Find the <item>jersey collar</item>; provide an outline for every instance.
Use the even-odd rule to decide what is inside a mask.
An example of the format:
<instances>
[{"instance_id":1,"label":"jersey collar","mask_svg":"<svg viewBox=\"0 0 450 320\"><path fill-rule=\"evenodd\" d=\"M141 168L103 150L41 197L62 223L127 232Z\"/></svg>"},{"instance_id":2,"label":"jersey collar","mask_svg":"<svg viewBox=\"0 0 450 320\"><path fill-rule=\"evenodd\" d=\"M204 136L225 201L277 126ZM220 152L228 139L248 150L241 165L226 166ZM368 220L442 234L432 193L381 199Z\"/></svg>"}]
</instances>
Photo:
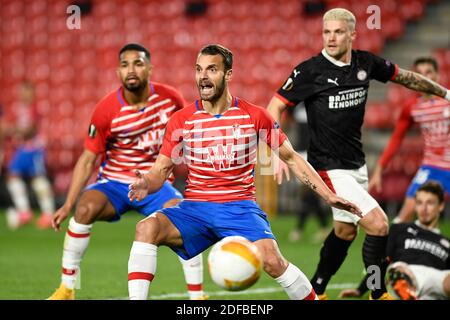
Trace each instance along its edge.
<instances>
[{"instance_id":1,"label":"jersey collar","mask_svg":"<svg viewBox=\"0 0 450 320\"><path fill-rule=\"evenodd\" d=\"M196 100L195 103L196 109L199 110L205 111L201 100ZM238 108L238 98L236 97L232 97L232 101L231 106L234 107Z\"/></svg>"},{"instance_id":2,"label":"jersey collar","mask_svg":"<svg viewBox=\"0 0 450 320\"><path fill-rule=\"evenodd\" d=\"M428 230L437 234L440 234L441 232L439 228L433 228L431 229L422 224L421 224L419 220L417 220L414 222L418 227Z\"/></svg>"},{"instance_id":3,"label":"jersey collar","mask_svg":"<svg viewBox=\"0 0 450 320\"><path fill-rule=\"evenodd\" d=\"M335 59L329 55L327 53L325 49L322 49L321 53L325 58L335 65L339 67L347 66L351 65L351 58L349 63L345 63L341 61Z\"/></svg>"}]
</instances>

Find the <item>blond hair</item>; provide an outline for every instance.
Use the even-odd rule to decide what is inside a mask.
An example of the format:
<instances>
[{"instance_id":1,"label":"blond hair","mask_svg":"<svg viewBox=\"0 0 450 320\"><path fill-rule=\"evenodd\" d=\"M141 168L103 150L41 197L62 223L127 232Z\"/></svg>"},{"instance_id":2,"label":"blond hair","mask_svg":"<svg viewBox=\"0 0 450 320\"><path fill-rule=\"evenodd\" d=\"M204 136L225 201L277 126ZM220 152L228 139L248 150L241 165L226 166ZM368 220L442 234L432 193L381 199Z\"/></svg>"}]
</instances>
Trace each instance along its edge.
<instances>
[{"instance_id":1,"label":"blond hair","mask_svg":"<svg viewBox=\"0 0 450 320\"><path fill-rule=\"evenodd\" d=\"M323 21L338 20L343 20L347 22L351 30L355 30L356 24L356 19L353 13L350 11L346 9L342 8L335 8L326 12L323 16Z\"/></svg>"}]
</instances>

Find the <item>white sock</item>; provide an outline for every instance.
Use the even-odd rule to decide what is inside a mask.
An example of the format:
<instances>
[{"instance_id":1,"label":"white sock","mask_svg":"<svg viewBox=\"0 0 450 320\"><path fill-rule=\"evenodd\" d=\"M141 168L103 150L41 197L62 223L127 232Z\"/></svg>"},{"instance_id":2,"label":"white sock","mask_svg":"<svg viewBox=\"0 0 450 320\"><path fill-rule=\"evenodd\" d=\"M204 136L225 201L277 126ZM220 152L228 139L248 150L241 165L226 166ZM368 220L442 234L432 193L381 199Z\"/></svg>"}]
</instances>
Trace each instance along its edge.
<instances>
[{"instance_id":1,"label":"white sock","mask_svg":"<svg viewBox=\"0 0 450 320\"><path fill-rule=\"evenodd\" d=\"M152 244L136 241L134 241L130 253L128 264L128 278L129 300L147 300L150 284L154 277L156 271L157 261L157 251L158 247Z\"/></svg>"},{"instance_id":2,"label":"white sock","mask_svg":"<svg viewBox=\"0 0 450 320\"><path fill-rule=\"evenodd\" d=\"M69 222L69 226L65 237L62 261L62 272L61 281L68 289L74 289L77 280L80 281L79 277L81 261L89 243L90 235L90 231L92 227L92 224L88 225L80 224L75 221L74 217L72 217Z\"/></svg>"},{"instance_id":3,"label":"white sock","mask_svg":"<svg viewBox=\"0 0 450 320\"><path fill-rule=\"evenodd\" d=\"M188 292L190 300L198 300L204 296L203 287L203 261L202 254L200 254L188 260L184 260L180 256L179 259L182 264L186 283L187 283Z\"/></svg>"},{"instance_id":4,"label":"white sock","mask_svg":"<svg viewBox=\"0 0 450 320\"><path fill-rule=\"evenodd\" d=\"M53 214L55 210L54 205L54 197L52 188L48 180L44 177L40 176L32 180L32 187L36 194L42 213L49 215Z\"/></svg>"},{"instance_id":5,"label":"white sock","mask_svg":"<svg viewBox=\"0 0 450 320\"><path fill-rule=\"evenodd\" d=\"M31 211L29 202L28 197L26 186L23 180L19 178L14 177L7 180L7 186L10 193L12 200L16 208L19 212L30 211Z\"/></svg>"},{"instance_id":6,"label":"white sock","mask_svg":"<svg viewBox=\"0 0 450 320\"><path fill-rule=\"evenodd\" d=\"M284 289L288 295L291 300L316 300L317 298L311 284L307 278L302 271L290 262L285 272L279 277L275 279Z\"/></svg>"}]
</instances>

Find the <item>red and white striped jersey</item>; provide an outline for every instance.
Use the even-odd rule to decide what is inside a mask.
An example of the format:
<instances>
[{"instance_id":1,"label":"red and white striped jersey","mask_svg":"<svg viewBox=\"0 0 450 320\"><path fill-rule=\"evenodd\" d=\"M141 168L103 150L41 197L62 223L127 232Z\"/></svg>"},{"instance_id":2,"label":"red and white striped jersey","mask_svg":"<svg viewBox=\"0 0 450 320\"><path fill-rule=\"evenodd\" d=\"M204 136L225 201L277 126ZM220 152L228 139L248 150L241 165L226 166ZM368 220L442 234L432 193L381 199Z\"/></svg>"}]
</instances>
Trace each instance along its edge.
<instances>
[{"instance_id":1,"label":"red and white striped jersey","mask_svg":"<svg viewBox=\"0 0 450 320\"><path fill-rule=\"evenodd\" d=\"M171 158L175 165L183 161L188 165L188 175L185 196L185 200L196 201L223 202L246 200L255 200L254 169L257 156L258 137L266 142L272 149L277 149L286 139L286 135L280 130L278 125L264 108L249 103L237 98L233 98L231 107L222 114L212 115L204 110L201 101L197 101L173 115L168 124L163 143L160 153Z\"/></svg>"},{"instance_id":2,"label":"red and white striped jersey","mask_svg":"<svg viewBox=\"0 0 450 320\"><path fill-rule=\"evenodd\" d=\"M98 103L93 113L87 135L85 139L85 148L97 154L102 154L104 159L99 172L99 177L126 183L131 183L135 181L135 170L148 171L153 165L160 150L166 125L172 114L183 107L184 101L180 93L172 87L153 82L149 84L151 92L147 106L138 110L128 104L124 99L122 87L109 94Z\"/></svg>"},{"instance_id":3,"label":"red and white striped jersey","mask_svg":"<svg viewBox=\"0 0 450 320\"><path fill-rule=\"evenodd\" d=\"M411 116L416 124L417 122L420 126L425 146L423 164L439 167L439 168L450 169L450 102L441 98L433 98L431 99L419 99L417 103L411 107Z\"/></svg>"},{"instance_id":4,"label":"red and white striped jersey","mask_svg":"<svg viewBox=\"0 0 450 320\"><path fill-rule=\"evenodd\" d=\"M418 98L409 103L404 107L396 124L395 130L389 142L380 159L380 164L384 167L387 165L394 154L399 148L402 140L407 130L416 123L420 126L421 132L424 139L424 153L423 164L432 166L447 170L450 169L450 102L441 98L429 98L431 99Z\"/></svg>"}]
</instances>

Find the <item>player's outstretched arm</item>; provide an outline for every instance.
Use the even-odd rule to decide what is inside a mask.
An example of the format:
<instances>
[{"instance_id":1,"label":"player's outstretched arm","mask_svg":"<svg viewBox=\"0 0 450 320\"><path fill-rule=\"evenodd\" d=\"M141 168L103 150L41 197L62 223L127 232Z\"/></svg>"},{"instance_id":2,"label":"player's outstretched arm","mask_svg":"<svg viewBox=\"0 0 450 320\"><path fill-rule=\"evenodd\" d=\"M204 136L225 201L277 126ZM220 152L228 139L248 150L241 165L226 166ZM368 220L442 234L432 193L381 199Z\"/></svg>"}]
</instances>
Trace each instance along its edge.
<instances>
[{"instance_id":1,"label":"player's outstretched arm","mask_svg":"<svg viewBox=\"0 0 450 320\"><path fill-rule=\"evenodd\" d=\"M65 202L63 206L56 211L52 218L52 226L55 231L59 231L61 223L67 218L71 211L82 189L86 184L92 173L94 169L96 160L98 155L86 149L85 149L78 159L74 169L72 179L70 185L68 194Z\"/></svg>"},{"instance_id":2,"label":"player's outstretched arm","mask_svg":"<svg viewBox=\"0 0 450 320\"><path fill-rule=\"evenodd\" d=\"M286 103L284 102L280 99L275 96L273 96L267 107L267 110L273 118L273 119L279 123L283 112L287 107Z\"/></svg>"},{"instance_id":3,"label":"player's outstretched arm","mask_svg":"<svg viewBox=\"0 0 450 320\"><path fill-rule=\"evenodd\" d=\"M275 96L274 96L269 103L267 109L269 113L277 123L280 123L281 116L283 112L288 106L281 100ZM285 175L288 182L290 179L290 174L288 166L282 161L279 158L275 153L273 156L274 158L275 164L274 181L275 179L279 185L283 182L283 175Z\"/></svg>"},{"instance_id":4,"label":"player's outstretched arm","mask_svg":"<svg viewBox=\"0 0 450 320\"><path fill-rule=\"evenodd\" d=\"M418 73L400 68L399 67L398 73L392 81L413 90L429 94L432 94L446 99L450 101L450 90L433 81Z\"/></svg>"},{"instance_id":5,"label":"player's outstretched arm","mask_svg":"<svg viewBox=\"0 0 450 320\"><path fill-rule=\"evenodd\" d=\"M145 198L149 194L153 193L157 191L162 187L164 183L169 177L174 168L174 164L170 158L162 154L159 154L155 163L148 173L142 174L140 171L136 171L136 181L129 185L129 191L128 196L131 201L135 200L139 201Z\"/></svg>"},{"instance_id":6,"label":"player's outstretched arm","mask_svg":"<svg viewBox=\"0 0 450 320\"><path fill-rule=\"evenodd\" d=\"M354 204L337 196L329 189L315 170L303 157L293 150L292 146L288 139L278 148L280 157L288 166L300 180L323 198L330 206L348 211L351 213L362 217L360 209Z\"/></svg>"}]
</instances>

